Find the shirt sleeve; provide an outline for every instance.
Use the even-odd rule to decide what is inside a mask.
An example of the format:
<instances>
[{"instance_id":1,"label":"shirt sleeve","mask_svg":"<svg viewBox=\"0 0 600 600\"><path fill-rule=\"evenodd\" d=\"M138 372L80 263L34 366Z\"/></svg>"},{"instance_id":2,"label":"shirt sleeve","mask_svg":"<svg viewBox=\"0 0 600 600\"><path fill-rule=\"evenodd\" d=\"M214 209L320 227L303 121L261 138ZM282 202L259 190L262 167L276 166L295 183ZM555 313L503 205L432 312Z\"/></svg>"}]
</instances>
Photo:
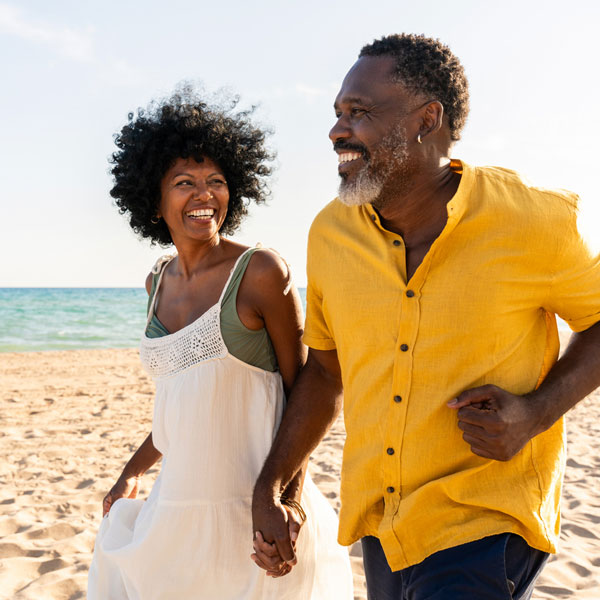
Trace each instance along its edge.
<instances>
[{"instance_id":1,"label":"shirt sleeve","mask_svg":"<svg viewBox=\"0 0 600 600\"><path fill-rule=\"evenodd\" d=\"M600 321L600 255L592 250L586 242L580 232L577 223L577 210L573 207L563 230L560 234L561 244L557 255L553 278L546 308L564 319L574 332L580 332L585 330Z\"/></svg>"},{"instance_id":2,"label":"shirt sleeve","mask_svg":"<svg viewBox=\"0 0 600 600\"><path fill-rule=\"evenodd\" d=\"M305 331L302 340L305 345L316 350L333 350L337 348L326 319L323 303L322 280L322 266L328 264L325 245L321 243L321 229L315 219L309 234L307 250L307 282Z\"/></svg>"}]
</instances>

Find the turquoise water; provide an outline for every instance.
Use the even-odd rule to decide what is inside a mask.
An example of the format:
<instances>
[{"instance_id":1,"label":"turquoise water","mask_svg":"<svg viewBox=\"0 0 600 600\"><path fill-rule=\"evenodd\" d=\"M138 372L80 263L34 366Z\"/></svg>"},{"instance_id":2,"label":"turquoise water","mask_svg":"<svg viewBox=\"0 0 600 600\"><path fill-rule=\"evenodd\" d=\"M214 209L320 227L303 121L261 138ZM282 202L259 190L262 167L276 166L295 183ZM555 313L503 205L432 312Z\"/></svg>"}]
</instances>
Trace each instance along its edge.
<instances>
[{"instance_id":1,"label":"turquoise water","mask_svg":"<svg viewBox=\"0 0 600 600\"><path fill-rule=\"evenodd\" d=\"M146 291L142 288L2 288L0 292L0 352L100 348L131 347L137 345L145 322Z\"/></svg>"},{"instance_id":2,"label":"turquoise water","mask_svg":"<svg viewBox=\"0 0 600 600\"><path fill-rule=\"evenodd\" d=\"M0 352L6 352L133 347L137 346L145 324L146 292L143 288L0 288ZM300 288L300 294L304 305L306 289ZM559 320L559 329L568 329L565 323Z\"/></svg>"},{"instance_id":3,"label":"turquoise water","mask_svg":"<svg viewBox=\"0 0 600 600\"><path fill-rule=\"evenodd\" d=\"M0 352L8 352L133 347L137 346L145 324L145 314L147 295L143 288L0 288ZM304 303L305 290L301 288L300 292Z\"/></svg>"}]
</instances>

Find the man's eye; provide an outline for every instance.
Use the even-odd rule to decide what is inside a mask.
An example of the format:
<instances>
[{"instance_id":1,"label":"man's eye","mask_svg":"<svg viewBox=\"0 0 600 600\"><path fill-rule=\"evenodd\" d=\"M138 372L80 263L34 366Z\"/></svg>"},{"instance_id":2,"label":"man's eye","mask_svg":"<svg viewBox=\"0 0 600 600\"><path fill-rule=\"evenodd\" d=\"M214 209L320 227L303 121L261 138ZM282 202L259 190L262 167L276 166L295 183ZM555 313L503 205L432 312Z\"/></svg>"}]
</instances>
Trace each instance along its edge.
<instances>
[{"instance_id":1,"label":"man's eye","mask_svg":"<svg viewBox=\"0 0 600 600\"><path fill-rule=\"evenodd\" d=\"M351 110L351 114L354 116L356 116L364 113L365 111L364 109L360 108L354 108L352 109Z\"/></svg>"}]
</instances>

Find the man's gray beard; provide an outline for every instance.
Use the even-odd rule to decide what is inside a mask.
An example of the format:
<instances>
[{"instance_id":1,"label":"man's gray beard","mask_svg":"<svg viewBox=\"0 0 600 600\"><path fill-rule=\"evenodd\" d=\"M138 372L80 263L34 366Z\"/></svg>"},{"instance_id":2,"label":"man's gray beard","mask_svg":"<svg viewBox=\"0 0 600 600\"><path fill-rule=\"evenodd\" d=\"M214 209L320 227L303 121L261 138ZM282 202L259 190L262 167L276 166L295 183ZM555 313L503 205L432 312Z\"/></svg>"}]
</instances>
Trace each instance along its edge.
<instances>
[{"instance_id":1,"label":"man's gray beard","mask_svg":"<svg viewBox=\"0 0 600 600\"><path fill-rule=\"evenodd\" d=\"M375 202L379 196L383 187L384 180L380 177L371 175L368 171L368 167L364 166L353 181L349 182L342 180L339 187L338 197L342 203L348 206L358 206L369 203Z\"/></svg>"},{"instance_id":2,"label":"man's gray beard","mask_svg":"<svg viewBox=\"0 0 600 600\"><path fill-rule=\"evenodd\" d=\"M359 206L365 204L372 204L377 207L381 207L385 203L385 199L380 196L387 180L392 174L396 175L403 172L408 154L406 136L406 130L402 127L398 126L382 141L381 146L375 154L369 164L365 164L353 181L342 180L339 187L338 196L341 202L348 206ZM387 158L387 162L377 165L381 154L391 154L391 158ZM376 173L371 173L370 164L375 165Z\"/></svg>"}]
</instances>

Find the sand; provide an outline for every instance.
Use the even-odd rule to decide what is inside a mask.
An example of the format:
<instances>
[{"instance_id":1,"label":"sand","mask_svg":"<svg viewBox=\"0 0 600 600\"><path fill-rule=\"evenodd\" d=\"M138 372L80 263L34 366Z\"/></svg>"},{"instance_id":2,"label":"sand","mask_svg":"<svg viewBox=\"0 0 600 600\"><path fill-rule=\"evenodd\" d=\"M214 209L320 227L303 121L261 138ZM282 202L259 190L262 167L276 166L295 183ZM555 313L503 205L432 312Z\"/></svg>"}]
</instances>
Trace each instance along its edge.
<instances>
[{"instance_id":1,"label":"sand","mask_svg":"<svg viewBox=\"0 0 600 600\"><path fill-rule=\"evenodd\" d=\"M0 567L0 599L73 600L85 597L86 579L96 531L101 518L101 500L118 475L125 461L148 433L151 424L153 384L140 367L136 349L0 354ZM600 591L600 393L596 392L577 406L568 417L569 440L568 461L563 497L563 519L561 552L552 558L539 581L534 599L578 598L599 600ZM339 509L339 476L344 435L343 423L339 419L312 457L311 473L315 481L334 507ZM360 547L358 543L350 549L355 581L355 599L366 599ZM142 496L147 495L158 470L153 468L143 479Z\"/></svg>"}]
</instances>

